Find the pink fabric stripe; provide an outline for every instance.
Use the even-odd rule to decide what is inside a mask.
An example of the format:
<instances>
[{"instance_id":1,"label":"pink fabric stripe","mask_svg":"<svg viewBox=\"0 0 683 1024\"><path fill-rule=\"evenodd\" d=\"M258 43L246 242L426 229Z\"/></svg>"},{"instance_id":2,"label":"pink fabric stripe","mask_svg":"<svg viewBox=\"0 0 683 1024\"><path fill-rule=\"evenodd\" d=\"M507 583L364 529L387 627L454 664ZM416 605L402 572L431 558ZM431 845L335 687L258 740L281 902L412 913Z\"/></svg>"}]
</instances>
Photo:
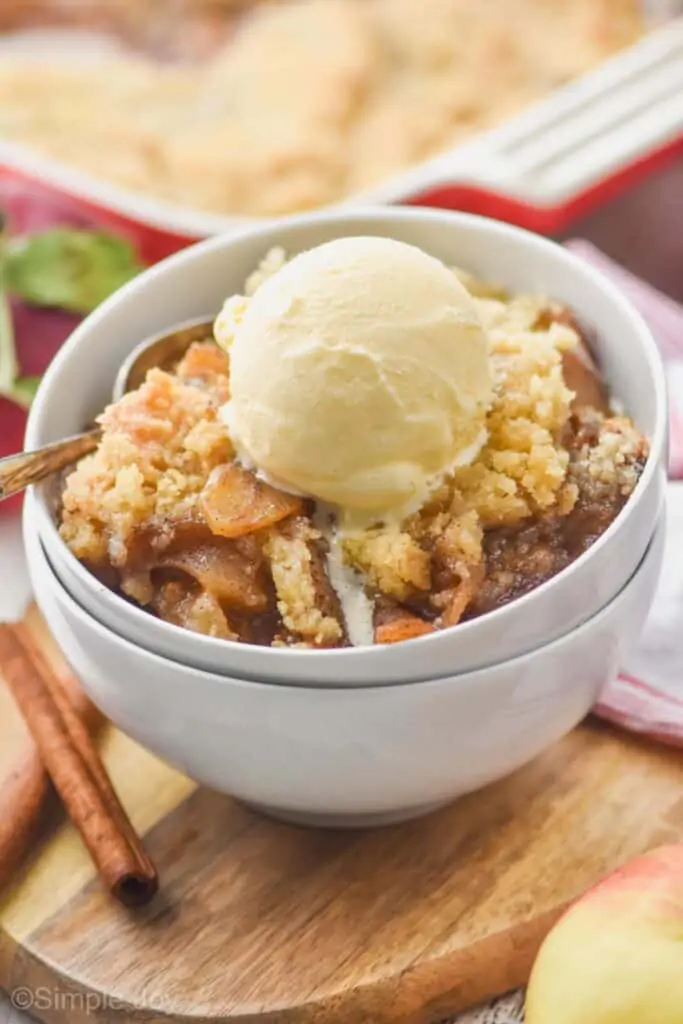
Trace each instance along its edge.
<instances>
[{"instance_id":1,"label":"pink fabric stripe","mask_svg":"<svg viewBox=\"0 0 683 1024\"><path fill-rule=\"evenodd\" d=\"M630 683L620 680L610 688L595 708L594 713L601 718L632 732L647 735L656 740L670 745L683 747L683 712L680 703L667 694L654 690L649 693L641 692Z\"/></svg>"},{"instance_id":2,"label":"pink fabric stripe","mask_svg":"<svg viewBox=\"0 0 683 1024\"><path fill-rule=\"evenodd\" d=\"M625 673L621 673L618 678L617 683L622 683L631 690L638 690L649 696L653 696L659 698L663 697L668 705L673 705L683 712L683 699L673 694L666 693L648 683L629 674Z\"/></svg>"},{"instance_id":3,"label":"pink fabric stripe","mask_svg":"<svg viewBox=\"0 0 683 1024\"><path fill-rule=\"evenodd\" d=\"M673 300L611 260L589 243L582 240L570 240L565 246L602 272L623 290L648 323L660 348L664 360L683 359L683 308Z\"/></svg>"}]
</instances>

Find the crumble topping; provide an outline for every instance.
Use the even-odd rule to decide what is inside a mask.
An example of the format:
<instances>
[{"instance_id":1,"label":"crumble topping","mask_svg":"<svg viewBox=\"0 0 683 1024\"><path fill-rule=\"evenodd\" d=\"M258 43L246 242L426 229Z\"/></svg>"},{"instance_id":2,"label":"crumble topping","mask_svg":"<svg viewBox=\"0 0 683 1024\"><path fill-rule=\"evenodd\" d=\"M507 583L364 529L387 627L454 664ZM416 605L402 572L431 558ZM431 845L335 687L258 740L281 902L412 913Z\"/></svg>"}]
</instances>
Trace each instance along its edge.
<instances>
[{"instance_id":1,"label":"crumble topping","mask_svg":"<svg viewBox=\"0 0 683 1024\"><path fill-rule=\"evenodd\" d=\"M374 529L361 532L344 538L342 542L343 551L348 564L365 574L370 585L379 592L403 602L416 592L429 590L431 583L431 560L428 552L420 547L416 540L408 533L393 529Z\"/></svg>"},{"instance_id":2,"label":"crumble topping","mask_svg":"<svg viewBox=\"0 0 683 1024\"><path fill-rule=\"evenodd\" d=\"M584 495L593 497L606 496L628 496L634 489L646 460L648 451L647 444L630 420L621 415L593 423L593 429L597 431L593 445L586 439L572 456L570 475Z\"/></svg>"},{"instance_id":3,"label":"crumble topping","mask_svg":"<svg viewBox=\"0 0 683 1024\"><path fill-rule=\"evenodd\" d=\"M314 646L334 646L341 642L345 633L340 621L338 602L326 585L327 578L320 546L322 535L306 519L294 519L288 529L273 531L266 541L265 548L270 564L277 597L277 604L284 626L290 633Z\"/></svg>"},{"instance_id":4,"label":"crumble topping","mask_svg":"<svg viewBox=\"0 0 683 1024\"><path fill-rule=\"evenodd\" d=\"M81 461L68 480L63 496L62 535L77 557L97 566L110 559L115 565L126 561L128 545L140 525L156 518L189 518L197 513L201 493L213 468L230 460L234 455L228 432L218 418L218 404L212 394L160 370L151 370L139 390L123 397L120 402L109 407L99 419L104 433L99 448Z\"/></svg>"}]
</instances>

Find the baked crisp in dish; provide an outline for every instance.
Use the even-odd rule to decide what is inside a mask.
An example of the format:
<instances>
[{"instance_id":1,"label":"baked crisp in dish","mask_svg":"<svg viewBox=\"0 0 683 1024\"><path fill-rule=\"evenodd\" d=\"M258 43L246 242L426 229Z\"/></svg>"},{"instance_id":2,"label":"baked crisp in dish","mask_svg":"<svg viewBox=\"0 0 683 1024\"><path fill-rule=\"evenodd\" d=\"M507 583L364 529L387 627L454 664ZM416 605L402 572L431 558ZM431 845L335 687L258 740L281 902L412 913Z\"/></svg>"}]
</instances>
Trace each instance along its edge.
<instances>
[{"instance_id":1,"label":"baked crisp in dish","mask_svg":"<svg viewBox=\"0 0 683 1024\"><path fill-rule=\"evenodd\" d=\"M197 5L209 20L234 7L250 7L214 52L195 63L163 63L150 56L121 55L85 65L31 61L0 62L0 135L126 188L205 210L260 215L286 213L337 201L492 126L636 40L643 31L639 0L470 0L283 0L257 3L203 0ZM101 3L67 4L68 11L115 11L114 23L130 34L145 34L137 22L151 20L162 35L179 10L177 4L159 17L159 3L110 2L105 9ZM208 38L222 39L225 34L211 28ZM180 4L184 15L198 4Z\"/></svg>"},{"instance_id":2,"label":"baked crisp in dish","mask_svg":"<svg viewBox=\"0 0 683 1024\"><path fill-rule=\"evenodd\" d=\"M222 412L230 393L230 354L235 334L259 291L285 261L284 252L273 250L250 280L244 294L229 299L215 325L216 338L194 344L173 371L151 370L144 384L102 414L103 437L97 452L83 459L65 483L60 532L76 557L105 582L162 619L211 636L277 646L336 647L365 642L392 643L447 628L500 607L550 579L583 553L609 526L633 492L648 456L648 443L627 416L613 410L581 329L569 311L539 296L509 295L454 269L468 289L486 331L493 389L486 413L484 442L468 463L455 466L421 504L398 519L340 527L327 505L278 488L248 468L239 456ZM358 632L358 614L366 617L369 633ZM352 623L348 598L352 589L355 603Z\"/></svg>"}]
</instances>

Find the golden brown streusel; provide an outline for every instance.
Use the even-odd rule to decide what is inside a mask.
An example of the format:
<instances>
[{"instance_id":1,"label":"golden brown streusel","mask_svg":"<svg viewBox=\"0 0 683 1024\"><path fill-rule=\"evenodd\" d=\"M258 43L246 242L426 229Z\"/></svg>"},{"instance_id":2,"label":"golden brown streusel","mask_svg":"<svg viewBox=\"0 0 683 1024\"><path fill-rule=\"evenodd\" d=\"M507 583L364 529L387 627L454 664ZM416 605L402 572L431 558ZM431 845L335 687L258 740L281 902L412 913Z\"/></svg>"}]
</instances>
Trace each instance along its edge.
<instances>
[{"instance_id":1,"label":"golden brown streusel","mask_svg":"<svg viewBox=\"0 0 683 1024\"><path fill-rule=\"evenodd\" d=\"M585 441L572 456L570 472L573 480L585 496L595 497L616 494L626 497L631 494L637 483L648 453L648 445L630 420L623 416L615 416L596 423L597 437L592 445Z\"/></svg>"},{"instance_id":2,"label":"golden brown streusel","mask_svg":"<svg viewBox=\"0 0 683 1024\"><path fill-rule=\"evenodd\" d=\"M275 529L269 531L265 544L265 551L269 560L277 597L277 605L284 626L295 639L316 646L332 646L340 644L345 636L338 615L330 614L330 609L323 609L324 596L321 592L322 577L327 577L322 565L319 547L322 539L320 532L306 519L298 518L292 523L291 528Z\"/></svg>"},{"instance_id":3,"label":"golden brown streusel","mask_svg":"<svg viewBox=\"0 0 683 1024\"><path fill-rule=\"evenodd\" d=\"M430 556L408 533L393 529L376 529L359 532L344 538L342 546L346 562L364 574L372 587L379 592L395 598L399 602L405 601L417 591L428 591L431 584Z\"/></svg>"},{"instance_id":4,"label":"golden brown streusel","mask_svg":"<svg viewBox=\"0 0 683 1024\"><path fill-rule=\"evenodd\" d=\"M100 564L108 560L115 564L125 564L127 546L139 525L152 519L191 517L197 510L201 492L212 469L233 458L233 449L226 430L218 418L216 401L208 391L181 382L174 376L159 370L151 370L141 388L107 409L100 419L104 435L97 451L83 460L68 478L63 495L62 536L79 558L91 564Z\"/></svg>"},{"instance_id":5,"label":"golden brown streusel","mask_svg":"<svg viewBox=\"0 0 683 1024\"><path fill-rule=\"evenodd\" d=\"M460 494L454 494L451 488L445 484L420 511L408 519L404 525L411 536L431 550L438 549L442 559L452 564L459 563L476 564L481 558L483 531L480 518L475 509L465 507Z\"/></svg>"},{"instance_id":6,"label":"golden brown streusel","mask_svg":"<svg viewBox=\"0 0 683 1024\"><path fill-rule=\"evenodd\" d=\"M474 464L455 471L453 484L467 507L476 509L484 527L508 525L554 505L565 479L569 457L559 441L570 416L572 396L563 379L562 352L565 347L579 344L578 336L569 328L552 323L545 327L535 327L542 300L521 296L509 301L478 300L478 305L489 332L494 389L494 401L487 418L488 439Z\"/></svg>"},{"instance_id":7,"label":"golden brown streusel","mask_svg":"<svg viewBox=\"0 0 683 1024\"><path fill-rule=\"evenodd\" d=\"M217 347L213 339L209 339L205 342L197 342L191 345L185 355L174 369L173 373L181 382L204 388L210 392L217 403L221 404L229 399L229 382L230 364L227 355Z\"/></svg>"}]
</instances>

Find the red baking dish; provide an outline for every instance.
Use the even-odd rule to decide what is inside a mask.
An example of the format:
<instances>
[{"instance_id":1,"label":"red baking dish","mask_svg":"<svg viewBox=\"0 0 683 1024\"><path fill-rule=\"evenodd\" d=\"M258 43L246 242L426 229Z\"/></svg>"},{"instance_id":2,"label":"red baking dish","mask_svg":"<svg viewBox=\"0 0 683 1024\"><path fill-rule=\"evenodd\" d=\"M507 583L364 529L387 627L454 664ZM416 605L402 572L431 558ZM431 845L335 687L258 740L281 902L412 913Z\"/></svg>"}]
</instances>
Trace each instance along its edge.
<instances>
[{"instance_id":1,"label":"red baking dish","mask_svg":"<svg viewBox=\"0 0 683 1024\"><path fill-rule=\"evenodd\" d=\"M342 203L339 207L372 203L422 204L463 210L502 219L545 234L562 234L581 216L650 176L683 150L683 19L672 19L587 76L563 88L506 123ZM0 141L0 207L8 212L12 231L24 233L57 223L102 227L130 238L144 263L152 263L208 235L248 229L258 218L216 214L174 206L127 191L40 156L25 148ZM41 373L76 321L59 314L20 311L17 327L17 344L22 373ZM20 449L24 420L23 410L0 398L0 455Z\"/></svg>"},{"instance_id":2,"label":"red baking dish","mask_svg":"<svg viewBox=\"0 0 683 1024\"><path fill-rule=\"evenodd\" d=\"M683 148L683 18L667 21L634 45L582 78L553 92L548 98L493 129L338 204L342 206L390 202L420 204L465 210L499 218L548 234L562 231L576 218L653 172ZM0 141L0 182L29 185L33 194L64 202L71 209L130 235L151 262L199 238L250 227L258 218L217 214L176 206L119 188L43 157L23 147Z\"/></svg>"}]
</instances>

